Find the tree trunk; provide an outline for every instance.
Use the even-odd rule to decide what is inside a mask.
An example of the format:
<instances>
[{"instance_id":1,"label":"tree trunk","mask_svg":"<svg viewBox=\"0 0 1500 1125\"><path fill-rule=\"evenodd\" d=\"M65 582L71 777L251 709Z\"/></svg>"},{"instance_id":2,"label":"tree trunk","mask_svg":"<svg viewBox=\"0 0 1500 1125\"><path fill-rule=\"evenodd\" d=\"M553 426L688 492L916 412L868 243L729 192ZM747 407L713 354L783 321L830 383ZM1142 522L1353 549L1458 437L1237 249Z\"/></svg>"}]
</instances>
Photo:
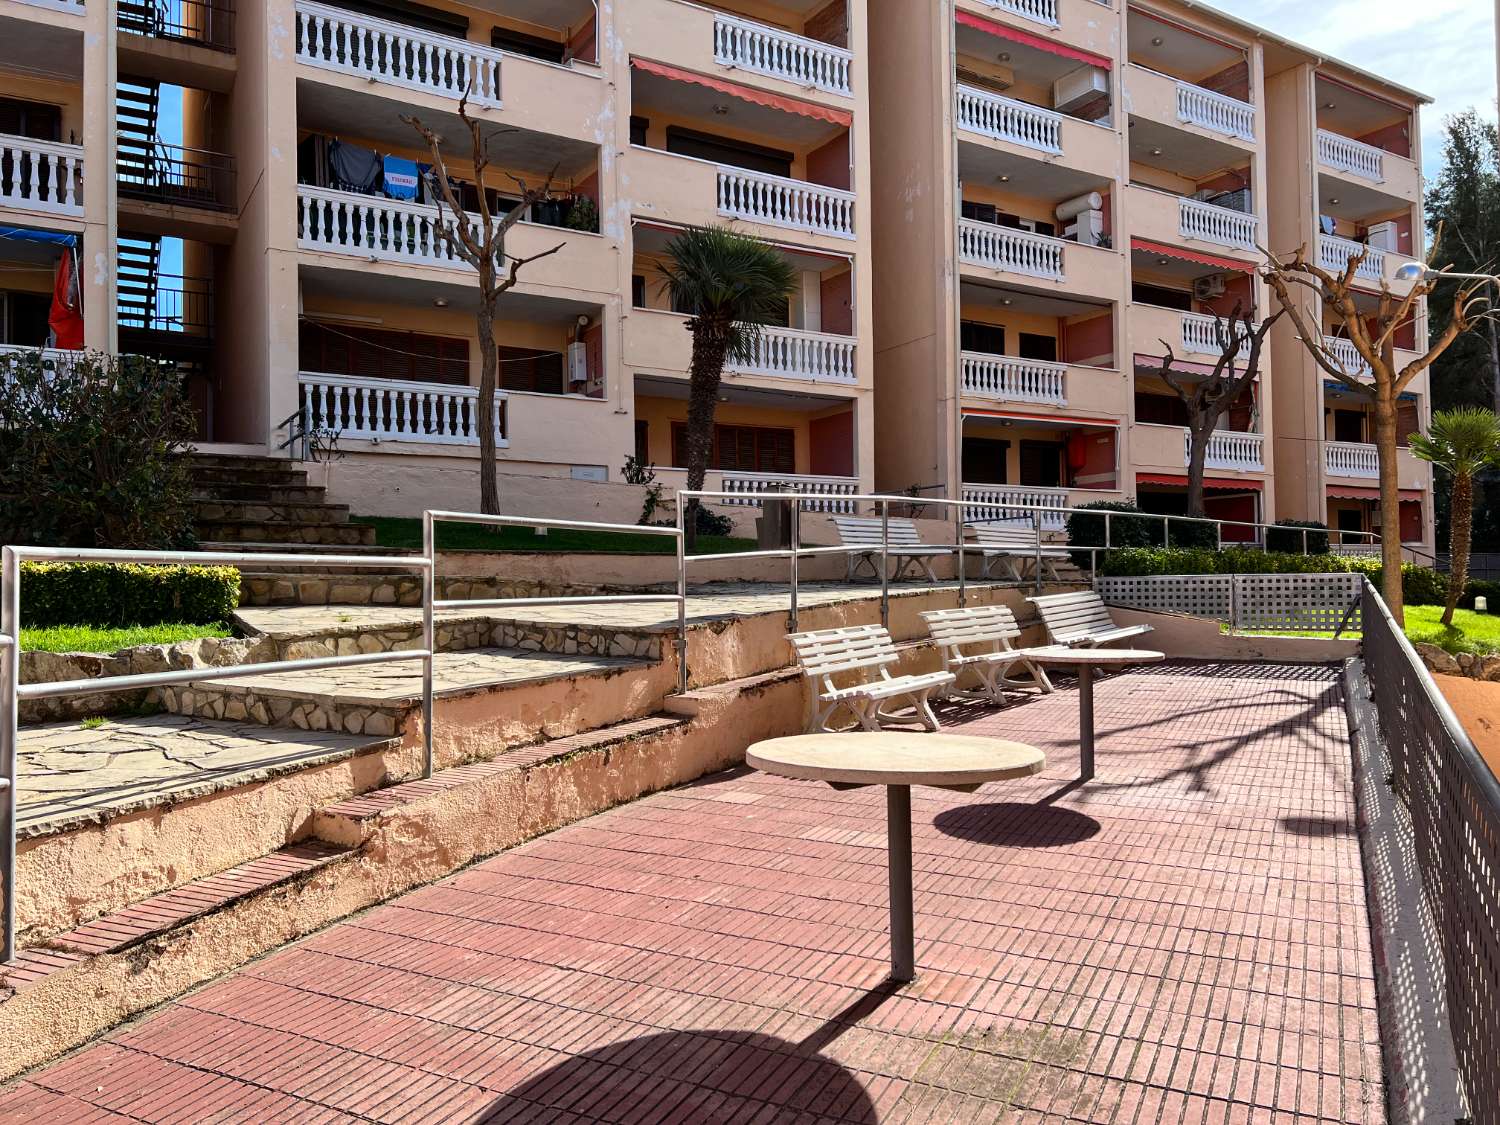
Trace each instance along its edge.
<instances>
[{"instance_id":1,"label":"tree trunk","mask_svg":"<svg viewBox=\"0 0 1500 1125\"><path fill-rule=\"evenodd\" d=\"M1500 413L1500 332L1493 318L1486 318L1486 334L1488 349L1493 409Z\"/></svg>"},{"instance_id":2,"label":"tree trunk","mask_svg":"<svg viewBox=\"0 0 1500 1125\"><path fill-rule=\"evenodd\" d=\"M1190 422L1189 431L1191 439L1187 476L1186 516L1194 517L1205 517L1204 488L1207 448L1213 434L1217 417Z\"/></svg>"},{"instance_id":3,"label":"tree trunk","mask_svg":"<svg viewBox=\"0 0 1500 1125\"><path fill-rule=\"evenodd\" d=\"M1381 517L1382 595L1396 622L1404 626L1404 608L1402 578L1402 554L1400 524L1396 396L1389 387L1379 387L1374 402L1375 435L1378 455Z\"/></svg>"},{"instance_id":4,"label":"tree trunk","mask_svg":"<svg viewBox=\"0 0 1500 1125\"><path fill-rule=\"evenodd\" d=\"M1452 483L1450 518L1450 568L1447 597L1441 623L1445 626L1451 625L1455 609L1467 585L1472 528L1473 498L1473 478L1468 472L1456 473Z\"/></svg>"},{"instance_id":5,"label":"tree trunk","mask_svg":"<svg viewBox=\"0 0 1500 1125\"><path fill-rule=\"evenodd\" d=\"M497 476L495 422L498 358L494 336L495 299L492 295L492 278L486 280L485 271L481 271L481 303L477 318L478 344L481 356L481 376L474 423L479 435L481 489L480 510L483 514L500 515L500 500Z\"/></svg>"},{"instance_id":6,"label":"tree trunk","mask_svg":"<svg viewBox=\"0 0 1500 1125\"><path fill-rule=\"evenodd\" d=\"M729 325L701 317L694 320L690 377L690 391L686 437L687 451L687 489L700 491L704 485L713 445L715 416L720 385L728 351ZM688 550L695 548L699 500L693 497L684 508L685 545Z\"/></svg>"}]
</instances>

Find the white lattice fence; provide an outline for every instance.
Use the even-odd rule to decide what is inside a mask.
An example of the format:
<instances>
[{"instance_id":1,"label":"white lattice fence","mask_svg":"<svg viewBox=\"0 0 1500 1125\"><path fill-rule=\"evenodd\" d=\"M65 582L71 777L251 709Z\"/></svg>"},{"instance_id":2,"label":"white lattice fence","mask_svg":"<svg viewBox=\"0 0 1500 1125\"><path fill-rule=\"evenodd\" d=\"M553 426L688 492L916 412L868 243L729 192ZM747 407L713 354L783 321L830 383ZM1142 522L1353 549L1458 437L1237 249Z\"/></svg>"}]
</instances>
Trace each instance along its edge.
<instances>
[{"instance_id":1,"label":"white lattice fence","mask_svg":"<svg viewBox=\"0 0 1500 1125\"><path fill-rule=\"evenodd\" d=\"M1362 575L1337 572L1310 574L1261 574L1104 577L1096 580L1095 589L1107 603L1148 611L1175 612L1225 621L1234 629L1330 633L1360 628L1359 601Z\"/></svg>"}]
</instances>

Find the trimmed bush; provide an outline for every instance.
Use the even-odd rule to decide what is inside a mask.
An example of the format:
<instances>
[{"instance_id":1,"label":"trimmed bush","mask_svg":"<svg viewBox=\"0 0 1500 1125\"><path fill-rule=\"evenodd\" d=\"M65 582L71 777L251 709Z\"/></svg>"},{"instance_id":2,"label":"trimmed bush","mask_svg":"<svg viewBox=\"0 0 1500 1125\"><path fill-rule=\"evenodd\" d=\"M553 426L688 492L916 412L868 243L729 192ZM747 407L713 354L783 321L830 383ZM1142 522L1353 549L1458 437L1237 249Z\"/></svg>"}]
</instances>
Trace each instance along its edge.
<instances>
[{"instance_id":1,"label":"trimmed bush","mask_svg":"<svg viewBox=\"0 0 1500 1125\"><path fill-rule=\"evenodd\" d=\"M82 625L101 627L147 626L168 623L209 624L228 621L239 603L240 573L233 567L161 566L97 563L22 563L22 626L27 627Z\"/></svg>"},{"instance_id":2,"label":"trimmed bush","mask_svg":"<svg viewBox=\"0 0 1500 1125\"><path fill-rule=\"evenodd\" d=\"M1483 596L1487 598L1488 612L1492 614L1500 614L1500 582L1491 580L1473 579L1469 583L1459 602L1460 608L1473 609L1476 596Z\"/></svg>"},{"instance_id":3,"label":"trimmed bush","mask_svg":"<svg viewBox=\"0 0 1500 1125\"><path fill-rule=\"evenodd\" d=\"M1210 523L1190 522L1185 519L1173 519L1166 527L1166 531L1170 538L1170 545L1175 548L1202 548L1213 549L1217 547L1219 542L1217 527Z\"/></svg>"},{"instance_id":4,"label":"trimmed bush","mask_svg":"<svg viewBox=\"0 0 1500 1125\"><path fill-rule=\"evenodd\" d=\"M1154 518L1128 518L1129 515L1140 511L1134 503L1126 501L1100 501L1084 505L1080 509L1069 514L1066 523L1068 543L1081 546L1105 546L1106 521L1104 516L1092 513L1108 511L1126 514L1126 518L1115 516L1109 520L1109 539L1112 547L1131 548L1155 547L1162 543L1162 521ZM1096 552L1079 551L1073 554L1074 563L1082 567L1089 567L1089 558ZM1104 556L1114 552L1097 552Z\"/></svg>"},{"instance_id":5,"label":"trimmed bush","mask_svg":"<svg viewBox=\"0 0 1500 1125\"><path fill-rule=\"evenodd\" d=\"M1316 521L1288 520L1278 520L1275 527L1267 531L1266 538L1267 549L1277 553L1321 555L1326 554L1329 548L1329 538L1326 524ZM1306 547L1304 552L1304 537L1302 529L1308 529L1305 537Z\"/></svg>"}]
</instances>

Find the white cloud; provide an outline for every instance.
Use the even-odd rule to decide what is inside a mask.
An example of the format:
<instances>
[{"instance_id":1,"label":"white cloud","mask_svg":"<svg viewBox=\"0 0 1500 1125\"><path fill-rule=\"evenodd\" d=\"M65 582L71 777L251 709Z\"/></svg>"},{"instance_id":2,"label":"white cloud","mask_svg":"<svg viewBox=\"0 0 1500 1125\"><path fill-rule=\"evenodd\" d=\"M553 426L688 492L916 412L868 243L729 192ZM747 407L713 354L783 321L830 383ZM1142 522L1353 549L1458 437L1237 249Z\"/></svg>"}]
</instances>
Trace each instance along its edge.
<instances>
[{"instance_id":1,"label":"white cloud","mask_svg":"<svg viewBox=\"0 0 1500 1125\"><path fill-rule=\"evenodd\" d=\"M1400 83L1436 99L1423 112L1423 154L1429 175L1440 163L1442 117L1472 107L1487 116L1496 113L1496 57L1491 5L1481 0L1325 0L1312 4L1305 0L1216 0L1216 6L1294 41Z\"/></svg>"}]
</instances>

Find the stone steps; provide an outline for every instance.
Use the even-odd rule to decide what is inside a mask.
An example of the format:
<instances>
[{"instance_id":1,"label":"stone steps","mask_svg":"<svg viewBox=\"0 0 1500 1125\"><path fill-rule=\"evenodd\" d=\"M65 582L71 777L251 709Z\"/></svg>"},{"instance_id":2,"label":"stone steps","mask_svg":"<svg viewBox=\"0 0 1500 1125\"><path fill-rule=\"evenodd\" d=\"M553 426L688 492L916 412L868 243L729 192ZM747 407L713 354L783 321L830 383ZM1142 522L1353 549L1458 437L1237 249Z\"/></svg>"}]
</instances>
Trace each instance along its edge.
<instances>
[{"instance_id":1,"label":"stone steps","mask_svg":"<svg viewBox=\"0 0 1500 1125\"><path fill-rule=\"evenodd\" d=\"M320 504L326 494L326 487L319 485L290 485L243 483L218 483L195 486L192 497L195 502L208 501L262 503Z\"/></svg>"},{"instance_id":2,"label":"stone steps","mask_svg":"<svg viewBox=\"0 0 1500 1125\"><path fill-rule=\"evenodd\" d=\"M242 546L246 544L302 544L335 547L353 546L376 547L376 529L369 525L315 522L269 521L224 519L220 520L199 520L196 525L201 540Z\"/></svg>"},{"instance_id":3,"label":"stone steps","mask_svg":"<svg viewBox=\"0 0 1500 1125\"><path fill-rule=\"evenodd\" d=\"M346 525L351 517L348 505L308 502L203 498L194 500L195 521L201 526L227 521L238 522Z\"/></svg>"},{"instance_id":4,"label":"stone steps","mask_svg":"<svg viewBox=\"0 0 1500 1125\"><path fill-rule=\"evenodd\" d=\"M251 485L275 487L308 487L306 470L292 467L282 468L270 465L236 467L232 466L196 466L191 467L191 477L196 486L207 488L219 485Z\"/></svg>"}]
</instances>

